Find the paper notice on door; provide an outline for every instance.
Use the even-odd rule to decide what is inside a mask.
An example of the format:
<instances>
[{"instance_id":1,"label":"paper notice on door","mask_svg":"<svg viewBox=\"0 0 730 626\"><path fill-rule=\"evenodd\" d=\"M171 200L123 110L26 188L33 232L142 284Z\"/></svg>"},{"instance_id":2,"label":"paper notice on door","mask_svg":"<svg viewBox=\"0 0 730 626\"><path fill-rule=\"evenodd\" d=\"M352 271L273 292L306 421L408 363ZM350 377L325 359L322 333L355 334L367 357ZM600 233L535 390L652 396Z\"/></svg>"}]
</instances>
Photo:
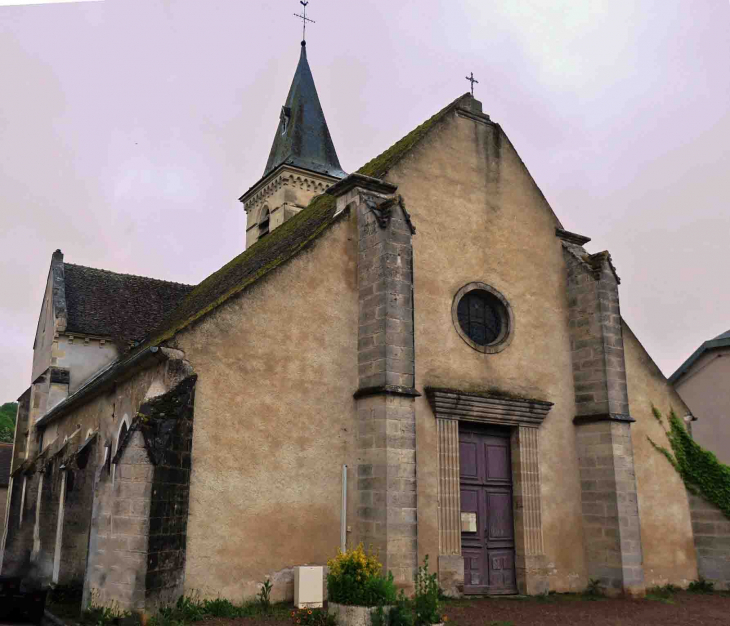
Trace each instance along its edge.
<instances>
[{"instance_id":1,"label":"paper notice on door","mask_svg":"<svg viewBox=\"0 0 730 626\"><path fill-rule=\"evenodd\" d=\"M461 512L461 532L477 532L477 516L475 512Z\"/></svg>"}]
</instances>

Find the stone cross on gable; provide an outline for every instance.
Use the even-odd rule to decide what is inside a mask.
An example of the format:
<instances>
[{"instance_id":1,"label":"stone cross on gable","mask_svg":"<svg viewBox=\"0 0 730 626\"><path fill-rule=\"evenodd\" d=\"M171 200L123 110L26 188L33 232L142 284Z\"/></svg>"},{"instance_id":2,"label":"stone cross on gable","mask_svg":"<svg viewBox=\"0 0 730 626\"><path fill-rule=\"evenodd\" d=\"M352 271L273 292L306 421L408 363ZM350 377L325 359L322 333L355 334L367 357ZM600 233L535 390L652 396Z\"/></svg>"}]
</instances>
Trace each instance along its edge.
<instances>
[{"instance_id":1,"label":"stone cross on gable","mask_svg":"<svg viewBox=\"0 0 730 626\"><path fill-rule=\"evenodd\" d=\"M471 92L472 98L474 95L474 83L478 84L480 82L474 78L473 73L472 71L470 75L470 76L465 79L471 82Z\"/></svg>"}]
</instances>

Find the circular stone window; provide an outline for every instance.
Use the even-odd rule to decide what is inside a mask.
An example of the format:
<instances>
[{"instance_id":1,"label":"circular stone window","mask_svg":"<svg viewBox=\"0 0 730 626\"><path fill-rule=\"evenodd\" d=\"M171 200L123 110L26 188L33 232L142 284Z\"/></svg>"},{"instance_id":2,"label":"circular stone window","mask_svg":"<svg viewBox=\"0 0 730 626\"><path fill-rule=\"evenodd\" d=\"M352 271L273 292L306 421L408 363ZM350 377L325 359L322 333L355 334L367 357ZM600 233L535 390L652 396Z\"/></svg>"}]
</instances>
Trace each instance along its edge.
<instances>
[{"instance_id":1,"label":"circular stone window","mask_svg":"<svg viewBox=\"0 0 730 626\"><path fill-rule=\"evenodd\" d=\"M495 353L505 349L511 340L514 323L511 309L503 295L493 288L483 283L475 282L465 286L456 294L452 307L452 317L455 328L463 340L472 348L483 353Z\"/></svg>"}]
</instances>

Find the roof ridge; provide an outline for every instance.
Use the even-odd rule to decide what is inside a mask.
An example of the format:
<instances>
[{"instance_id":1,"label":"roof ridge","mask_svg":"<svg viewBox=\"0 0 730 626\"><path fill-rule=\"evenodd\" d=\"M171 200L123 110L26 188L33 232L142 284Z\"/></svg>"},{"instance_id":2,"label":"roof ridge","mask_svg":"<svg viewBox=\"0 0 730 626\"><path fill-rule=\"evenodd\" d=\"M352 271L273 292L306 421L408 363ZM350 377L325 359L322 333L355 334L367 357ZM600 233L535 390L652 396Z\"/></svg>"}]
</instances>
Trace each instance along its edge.
<instances>
[{"instance_id":1,"label":"roof ridge","mask_svg":"<svg viewBox=\"0 0 730 626\"><path fill-rule=\"evenodd\" d=\"M260 279L293 257L301 250L309 246L332 224L336 221L334 196L320 195L314 197L304 209L275 229L265 238L258 241L202 280L137 348L141 350L148 346L158 345L169 339ZM360 168L356 173L382 179L387 172L416 147L432 128L465 100L473 97L467 92L457 98Z\"/></svg>"},{"instance_id":2,"label":"roof ridge","mask_svg":"<svg viewBox=\"0 0 730 626\"><path fill-rule=\"evenodd\" d=\"M384 151L367 162L356 172L376 178L382 178L404 156L413 149L435 124L443 119L445 115L455 108L466 98L471 98L471 94L467 92L457 98L397 141Z\"/></svg>"},{"instance_id":3,"label":"roof ridge","mask_svg":"<svg viewBox=\"0 0 730 626\"><path fill-rule=\"evenodd\" d=\"M122 276L134 278L138 278L155 282L194 288L197 285L193 284L180 283L180 282L154 278L150 277L126 273L116 272L109 270L76 264L68 263L64 262L64 267L68 266L100 272L117 276Z\"/></svg>"}]
</instances>

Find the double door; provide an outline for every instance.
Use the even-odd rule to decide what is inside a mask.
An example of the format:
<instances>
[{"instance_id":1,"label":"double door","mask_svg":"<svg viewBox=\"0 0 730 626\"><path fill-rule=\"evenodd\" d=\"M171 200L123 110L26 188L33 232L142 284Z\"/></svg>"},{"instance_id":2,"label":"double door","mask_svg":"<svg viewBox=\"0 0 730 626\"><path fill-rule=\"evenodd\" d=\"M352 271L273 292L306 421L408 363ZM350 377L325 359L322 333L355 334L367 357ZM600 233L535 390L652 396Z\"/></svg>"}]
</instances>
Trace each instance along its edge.
<instances>
[{"instance_id":1,"label":"double door","mask_svg":"<svg viewBox=\"0 0 730 626\"><path fill-rule=\"evenodd\" d=\"M462 555L464 559L464 594L509 594L517 592L515 576L515 553L512 499L512 480L509 432L496 430L473 430L462 428L459 435L460 458L461 524Z\"/></svg>"}]
</instances>

